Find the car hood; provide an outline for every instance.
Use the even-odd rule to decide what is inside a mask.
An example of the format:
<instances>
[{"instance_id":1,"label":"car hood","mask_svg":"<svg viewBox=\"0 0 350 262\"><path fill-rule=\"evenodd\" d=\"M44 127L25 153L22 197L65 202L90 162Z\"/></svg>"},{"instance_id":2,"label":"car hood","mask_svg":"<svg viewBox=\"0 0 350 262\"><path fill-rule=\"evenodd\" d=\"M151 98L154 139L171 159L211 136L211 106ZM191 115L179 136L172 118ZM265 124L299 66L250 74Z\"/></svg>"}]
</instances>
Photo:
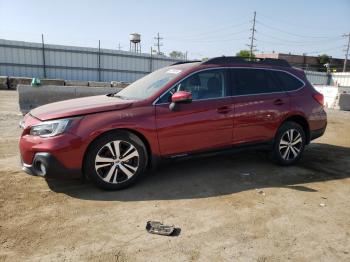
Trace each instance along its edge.
<instances>
[{"instance_id":1,"label":"car hood","mask_svg":"<svg viewBox=\"0 0 350 262\"><path fill-rule=\"evenodd\" d=\"M30 111L30 114L35 117L42 121L54 119L70 117L75 116L108 111L119 110L126 108L132 105L136 101L131 100L127 100L116 97L104 95L98 95L100 96L95 96L73 99L57 102L38 107Z\"/></svg>"}]
</instances>

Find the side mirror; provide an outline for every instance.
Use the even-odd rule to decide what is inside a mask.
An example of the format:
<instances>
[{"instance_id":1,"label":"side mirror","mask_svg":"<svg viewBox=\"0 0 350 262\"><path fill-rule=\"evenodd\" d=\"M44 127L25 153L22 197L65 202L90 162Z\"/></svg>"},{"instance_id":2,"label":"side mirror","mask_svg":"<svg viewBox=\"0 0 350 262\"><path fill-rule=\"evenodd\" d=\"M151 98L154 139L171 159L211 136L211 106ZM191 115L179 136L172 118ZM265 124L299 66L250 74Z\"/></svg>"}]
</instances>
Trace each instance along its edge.
<instances>
[{"instance_id":1,"label":"side mirror","mask_svg":"<svg viewBox=\"0 0 350 262\"><path fill-rule=\"evenodd\" d=\"M184 91L177 91L172 95L171 100L174 103L188 103L192 102L192 94L190 92Z\"/></svg>"},{"instance_id":2,"label":"side mirror","mask_svg":"<svg viewBox=\"0 0 350 262\"><path fill-rule=\"evenodd\" d=\"M191 103L192 101L192 95L190 92L184 91L178 91L174 93L171 98L172 103L169 105L169 109L172 111L176 111L178 109L178 105L181 103Z\"/></svg>"}]
</instances>

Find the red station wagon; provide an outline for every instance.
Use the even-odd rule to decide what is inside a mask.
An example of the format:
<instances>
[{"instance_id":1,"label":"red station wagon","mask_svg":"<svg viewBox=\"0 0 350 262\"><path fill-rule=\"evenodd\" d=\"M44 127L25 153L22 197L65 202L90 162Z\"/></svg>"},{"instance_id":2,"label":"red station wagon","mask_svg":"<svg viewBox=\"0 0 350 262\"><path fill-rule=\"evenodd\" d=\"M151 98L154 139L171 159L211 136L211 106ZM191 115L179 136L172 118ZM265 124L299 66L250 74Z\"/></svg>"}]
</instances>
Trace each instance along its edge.
<instances>
[{"instance_id":1,"label":"red station wagon","mask_svg":"<svg viewBox=\"0 0 350 262\"><path fill-rule=\"evenodd\" d=\"M323 95L317 92L307 80L303 71L293 68L285 60L263 59L250 61L236 57L218 57L202 62L178 63L156 71L136 81L118 93L62 101L38 107L26 115L21 123L23 131L20 141L20 150L24 170L28 173L46 177L71 176L83 175L103 189L120 189L129 186L145 173L146 169L155 166L161 159L183 157L204 153L225 151L245 147L268 147L275 162L282 165L292 165L300 159L305 146L312 140L324 134L328 118L323 108Z\"/></svg>"}]
</instances>

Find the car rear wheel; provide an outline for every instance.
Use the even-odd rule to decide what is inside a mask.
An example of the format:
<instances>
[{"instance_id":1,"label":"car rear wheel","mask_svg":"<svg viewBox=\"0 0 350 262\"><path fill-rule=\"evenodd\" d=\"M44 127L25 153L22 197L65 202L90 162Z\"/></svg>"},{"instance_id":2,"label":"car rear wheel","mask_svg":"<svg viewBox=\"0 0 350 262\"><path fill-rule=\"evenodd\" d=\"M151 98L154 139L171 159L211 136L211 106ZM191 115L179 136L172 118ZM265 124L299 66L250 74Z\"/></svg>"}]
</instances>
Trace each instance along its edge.
<instances>
[{"instance_id":1,"label":"car rear wheel","mask_svg":"<svg viewBox=\"0 0 350 262\"><path fill-rule=\"evenodd\" d=\"M298 124L294 122L285 122L279 129L276 135L274 143L273 152L272 151L273 158L278 164L285 165L291 165L298 161L301 157L304 150L306 138L305 137L305 133L302 127Z\"/></svg>"},{"instance_id":2,"label":"car rear wheel","mask_svg":"<svg viewBox=\"0 0 350 262\"><path fill-rule=\"evenodd\" d=\"M147 150L141 139L132 133L123 131L116 131L118 132L109 133L98 138L91 144L87 153L84 163L84 171L91 179L95 185L103 189L110 190L116 190L125 188L135 183L140 176L144 173L147 162Z\"/></svg>"}]
</instances>

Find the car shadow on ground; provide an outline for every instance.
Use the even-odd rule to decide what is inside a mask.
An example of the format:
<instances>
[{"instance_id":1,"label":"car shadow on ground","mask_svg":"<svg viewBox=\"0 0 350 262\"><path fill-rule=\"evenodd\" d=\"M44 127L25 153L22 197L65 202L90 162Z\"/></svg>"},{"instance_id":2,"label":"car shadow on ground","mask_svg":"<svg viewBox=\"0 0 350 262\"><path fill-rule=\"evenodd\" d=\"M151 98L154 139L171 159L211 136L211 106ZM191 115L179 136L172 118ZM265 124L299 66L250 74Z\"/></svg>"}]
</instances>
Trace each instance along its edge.
<instances>
[{"instance_id":1,"label":"car shadow on ground","mask_svg":"<svg viewBox=\"0 0 350 262\"><path fill-rule=\"evenodd\" d=\"M95 188L90 182L47 180L50 189L56 192L63 193L75 198L99 201L136 201L190 199L204 198L227 195L247 190L272 187L286 188L313 193L318 191L308 186L308 183L350 178L350 148L326 144L313 143L307 147L303 158L297 165L289 167L281 167L271 162L267 153L253 151L235 154L174 161L162 166L157 170L149 173L135 185L127 189L119 191L105 191Z\"/></svg>"}]
</instances>

